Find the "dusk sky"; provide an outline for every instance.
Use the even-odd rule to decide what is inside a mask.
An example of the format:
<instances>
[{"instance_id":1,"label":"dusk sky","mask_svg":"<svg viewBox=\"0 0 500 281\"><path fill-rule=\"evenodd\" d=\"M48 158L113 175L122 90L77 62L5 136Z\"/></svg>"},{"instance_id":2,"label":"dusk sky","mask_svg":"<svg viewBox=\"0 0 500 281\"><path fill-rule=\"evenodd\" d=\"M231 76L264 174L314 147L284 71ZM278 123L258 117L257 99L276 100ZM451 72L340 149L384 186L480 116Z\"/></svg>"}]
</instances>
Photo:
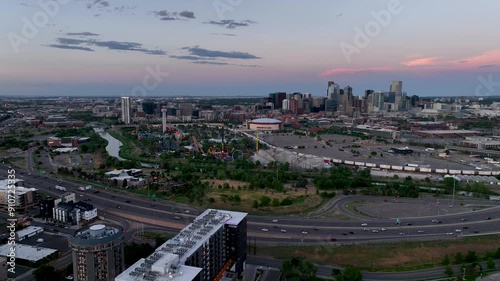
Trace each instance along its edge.
<instances>
[{"instance_id":1,"label":"dusk sky","mask_svg":"<svg viewBox=\"0 0 500 281\"><path fill-rule=\"evenodd\" d=\"M153 0L141 1L119 0L10 0L2 4L0 15L2 19L0 49L0 95L106 96L155 96L204 95L233 96L240 95L265 96L274 91L308 92L316 96L326 96L327 80L333 80L342 87L351 86L355 94L361 94L367 89L388 91L391 80L403 80L403 90L411 95L432 96L474 96L478 86L492 80L491 86L481 88L481 95L500 95L500 0L313 0ZM150 73L158 70L162 73L155 79ZM52 9L43 8L41 4L49 3Z\"/></svg>"}]
</instances>

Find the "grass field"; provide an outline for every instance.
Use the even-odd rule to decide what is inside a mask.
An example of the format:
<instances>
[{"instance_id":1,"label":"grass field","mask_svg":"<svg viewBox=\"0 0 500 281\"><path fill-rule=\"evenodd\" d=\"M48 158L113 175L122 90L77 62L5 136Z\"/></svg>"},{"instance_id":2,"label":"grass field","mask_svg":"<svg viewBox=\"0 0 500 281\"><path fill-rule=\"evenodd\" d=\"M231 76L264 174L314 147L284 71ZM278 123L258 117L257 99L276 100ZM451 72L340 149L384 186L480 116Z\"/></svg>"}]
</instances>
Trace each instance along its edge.
<instances>
[{"instance_id":1,"label":"grass field","mask_svg":"<svg viewBox=\"0 0 500 281\"><path fill-rule=\"evenodd\" d=\"M465 256L468 251L475 251L479 257L483 256L488 252L495 252L500 246L500 235L490 235L486 236L466 237L459 240L448 240L383 243L338 246L332 245L304 246L280 246L259 248L256 252L260 255L264 255L282 259L293 256L299 256L308 258L320 264L352 265L360 268L363 270L401 271L406 270L411 270L441 266L444 256L448 255L452 261L455 254L459 252Z\"/></svg>"},{"instance_id":2,"label":"grass field","mask_svg":"<svg viewBox=\"0 0 500 281\"><path fill-rule=\"evenodd\" d=\"M243 188L248 183L229 180L220 180L213 179L209 180L204 180L209 182L211 187L206 196L208 198L215 198L215 203L209 203L208 207L213 208L227 208L228 204L231 205L231 209L255 213L271 213L276 214L301 213L309 211L318 207L323 203L323 199L318 195L316 195L316 188L311 185L307 189L301 188L295 188L285 185L286 193L274 191L275 190L248 190ZM253 202L256 201L260 202L261 196L267 196L273 199L277 199L281 201L286 198L289 198L293 200L293 204L289 206L278 206L260 207L257 209L253 208ZM228 201L224 203L221 199L221 196L233 196L237 195L241 198L241 202L237 203ZM220 185L224 185L224 183L228 183L233 188L227 189L217 187Z\"/></svg>"}]
</instances>

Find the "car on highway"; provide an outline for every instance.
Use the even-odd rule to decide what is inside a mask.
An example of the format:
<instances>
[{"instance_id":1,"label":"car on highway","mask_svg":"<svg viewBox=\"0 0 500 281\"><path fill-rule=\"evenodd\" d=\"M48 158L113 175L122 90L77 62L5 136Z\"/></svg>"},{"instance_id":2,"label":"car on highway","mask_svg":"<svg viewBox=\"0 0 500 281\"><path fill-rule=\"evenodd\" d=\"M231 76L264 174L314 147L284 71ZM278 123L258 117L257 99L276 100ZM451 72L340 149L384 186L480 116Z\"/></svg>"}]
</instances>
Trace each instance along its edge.
<instances>
[{"instance_id":1,"label":"car on highway","mask_svg":"<svg viewBox=\"0 0 500 281\"><path fill-rule=\"evenodd\" d=\"M380 231L375 229L371 231L373 232L371 233L378 233Z\"/></svg>"},{"instance_id":2,"label":"car on highway","mask_svg":"<svg viewBox=\"0 0 500 281\"><path fill-rule=\"evenodd\" d=\"M467 221L467 219L466 218L462 218L461 221Z\"/></svg>"},{"instance_id":3,"label":"car on highway","mask_svg":"<svg viewBox=\"0 0 500 281\"><path fill-rule=\"evenodd\" d=\"M478 230L474 230L473 233L479 233L479 231Z\"/></svg>"},{"instance_id":4,"label":"car on highway","mask_svg":"<svg viewBox=\"0 0 500 281\"><path fill-rule=\"evenodd\" d=\"M288 231L284 229L281 229L280 232L285 233Z\"/></svg>"},{"instance_id":5,"label":"car on highway","mask_svg":"<svg viewBox=\"0 0 500 281\"><path fill-rule=\"evenodd\" d=\"M355 233L356 232L350 231L349 234L354 235Z\"/></svg>"},{"instance_id":6,"label":"car on highway","mask_svg":"<svg viewBox=\"0 0 500 281\"><path fill-rule=\"evenodd\" d=\"M423 232L425 231L421 230L416 231L419 233L425 233Z\"/></svg>"},{"instance_id":7,"label":"car on highway","mask_svg":"<svg viewBox=\"0 0 500 281\"><path fill-rule=\"evenodd\" d=\"M191 212L188 210L186 210L185 213L188 214Z\"/></svg>"},{"instance_id":8,"label":"car on highway","mask_svg":"<svg viewBox=\"0 0 500 281\"><path fill-rule=\"evenodd\" d=\"M466 226L463 226L463 229L468 229L470 227Z\"/></svg>"},{"instance_id":9,"label":"car on highway","mask_svg":"<svg viewBox=\"0 0 500 281\"><path fill-rule=\"evenodd\" d=\"M309 234L307 233L309 232L305 231L300 232L305 235L305 234Z\"/></svg>"},{"instance_id":10,"label":"car on highway","mask_svg":"<svg viewBox=\"0 0 500 281\"><path fill-rule=\"evenodd\" d=\"M434 220L433 218L432 223L439 223L439 221L435 219Z\"/></svg>"},{"instance_id":11,"label":"car on highway","mask_svg":"<svg viewBox=\"0 0 500 281\"><path fill-rule=\"evenodd\" d=\"M179 220L182 219L178 216L175 216L174 218L175 220Z\"/></svg>"},{"instance_id":12,"label":"car on highway","mask_svg":"<svg viewBox=\"0 0 500 281\"><path fill-rule=\"evenodd\" d=\"M131 201L129 200L124 201L127 203L131 203Z\"/></svg>"},{"instance_id":13,"label":"car on highway","mask_svg":"<svg viewBox=\"0 0 500 281\"><path fill-rule=\"evenodd\" d=\"M362 223L361 226L367 226L367 223Z\"/></svg>"},{"instance_id":14,"label":"car on highway","mask_svg":"<svg viewBox=\"0 0 500 281\"><path fill-rule=\"evenodd\" d=\"M349 235L347 234L349 233L346 232L342 233L342 235Z\"/></svg>"},{"instance_id":15,"label":"car on highway","mask_svg":"<svg viewBox=\"0 0 500 281\"><path fill-rule=\"evenodd\" d=\"M333 242L337 241L337 239L333 237L329 239L331 240L329 241Z\"/></svg>"},{"instance_id":16,"label":"car on highway","mask_svg":"<svg viewBox=\"0 0 500 281\"><path fill-rule=\"evenodd\" d=\"M268 232L269 230L266 228L262 228L263 233L264 232Z\"/></svg>"},{"instance_id":17,"label":"car on highway","mask_svg":"<svg viewBox=\"0 0 500 281\"><path fill-rule=\"evenodd\" d=\"M412 226L412 223L407 223L407 226Z\"/></svg>"},{"instance_id":18,"label":"car on highway","mask_svg":"<svg viewBox=\"0 0 500 281\"><path fill-rule=\"evenodd\" d=\"M448 235L450 236L455 234L453 232L449 232L445 234Z\"/></svg>"},{"instance_id":19,"label":"car on highway","mask_svg":"<svg viewBox=\"0 0 500 281\"><path fill-rule=\"evenodd\" d=\"M462 232L463 231L459 229L455 229L455 232L458 233Z\"/></svg>"},{"instance_id":20,"label":"car on highway","mask_svg":"<svg viewBox=\"0 0 500 281\"><path fill-rule=\"evenodd\" d=\"M406 234L404 232L400 232L399 235L404 236Z\"/></svg>"},{"instance_id":21,"label":"car on highway","mask_svg":"<svg viewBox=\"0 0 500 281\"><path fill-rule=\"evenodd\" d=\"M315 227L316 228L312 228L314 229L312 230L319 231L319 229Z\"/></svg>"},{"instance_id":22,"label":"car on highway","mask_svg":"<svg viewBox=\"0 0 500 281\"><path fill-rule=\"evenodd\" d=\"M491 220L492 218L491 217L487 217L486 220Z\"/></svg>"},{"instance_id":23,"label":"car on highway","mask_svg":"<svg viewBox=\"0 0 500 281\"><path fill-rule=\"evenodd\" d=\"M279 221L277 219L273 219L272 221L273 223L277 223Z\"/></svg>"},{"instance_id":24,"label":"car on highway","mask_svg":"<svg viewBox=\"0 0 500 281\"><path fill-rule=\"evenodd\" d=\"M384 228L380 228L380 231L386 231L386 229Z\"/></svg>"}]
</instances>

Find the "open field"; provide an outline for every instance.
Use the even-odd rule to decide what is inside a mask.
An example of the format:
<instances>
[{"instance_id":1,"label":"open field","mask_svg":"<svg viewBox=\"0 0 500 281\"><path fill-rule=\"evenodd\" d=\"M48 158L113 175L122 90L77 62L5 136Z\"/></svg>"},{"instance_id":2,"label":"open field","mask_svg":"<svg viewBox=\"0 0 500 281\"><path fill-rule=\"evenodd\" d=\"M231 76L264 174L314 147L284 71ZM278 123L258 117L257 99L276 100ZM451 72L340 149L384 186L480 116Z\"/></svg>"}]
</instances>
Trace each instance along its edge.
<instances>
[{"instance_id":1,"label":"open field","mask_svg":"<svg viewBox=\"0 0 500 281\"><path fill-rule=\"evenodd\" d=\"M332 245L302 246L287 246L265 247L257 249L258 254L282 259L293 256L299 256L308 258L320 264L352 265L358 267L363 270L401 271L415 269L428 268L441 265L444 258L447 254L452 262L456 253L460 252L464 256L470 251L475 251L478 256L482 257L488 252L495 252L500 246L500 235L490 235L486 236L467 237L457 240L442 240L432 241L381 243L353 245L344 245L340 246Z\"/></svg>"},{"instance_id":2,"label":"open field","mask_svg":"<svg viewBox=\"0 0 500 281\"><path fill-rule=\"evenodd\" d=\"M213 208L226 208L229 203L232 207L231 209L255 213L262 212L269 213L267 212L288 214L289 213L299 213L308 211L317 207L323 203L323 199L318 195L316 195L316 188L312 185L308 185L308 189L300 188L293 188L288 185L285 185L285 189L286 193L272 190L260 190L256 189L252 190L248 190L243 187L247 185L247 183L229 180L220 180L213 179L207 180L212 186L205 197L215 199L215 203L209 203L208 207ZM283 199L288 198L292 199L293 204L289 206L265 207L253 208L253 202L257 200L260 204L260 198L263 196L267 196L273 199L277 199L281 202ZM220 199L226 196L228 197L237 195L241 198L241 202L224 202ZM228 183L230 187L229 189L221 188L217 187L220 185L223 187L224 183Z\"/></svg>"}]
</instances>

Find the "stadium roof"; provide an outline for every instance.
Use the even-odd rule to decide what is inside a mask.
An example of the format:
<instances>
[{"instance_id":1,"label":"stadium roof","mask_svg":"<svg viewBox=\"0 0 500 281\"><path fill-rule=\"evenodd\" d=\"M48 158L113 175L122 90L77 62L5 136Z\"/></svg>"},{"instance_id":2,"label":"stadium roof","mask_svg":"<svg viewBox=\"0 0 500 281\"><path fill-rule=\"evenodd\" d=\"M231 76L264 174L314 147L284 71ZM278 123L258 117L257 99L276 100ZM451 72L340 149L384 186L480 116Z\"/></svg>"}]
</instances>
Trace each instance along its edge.
<instances>
[{"instance_id":1,"label":"stadium roof","mask_svg":"<svg viewBox=\"0 0 500 281\"><path fill-rule=\"evenodd\" d=\"M276 119L268 118L261 118L257 119L251 120L251 123L268 124L280 124L283 122L281 121Z\"/></svg>"}]
</instances>

